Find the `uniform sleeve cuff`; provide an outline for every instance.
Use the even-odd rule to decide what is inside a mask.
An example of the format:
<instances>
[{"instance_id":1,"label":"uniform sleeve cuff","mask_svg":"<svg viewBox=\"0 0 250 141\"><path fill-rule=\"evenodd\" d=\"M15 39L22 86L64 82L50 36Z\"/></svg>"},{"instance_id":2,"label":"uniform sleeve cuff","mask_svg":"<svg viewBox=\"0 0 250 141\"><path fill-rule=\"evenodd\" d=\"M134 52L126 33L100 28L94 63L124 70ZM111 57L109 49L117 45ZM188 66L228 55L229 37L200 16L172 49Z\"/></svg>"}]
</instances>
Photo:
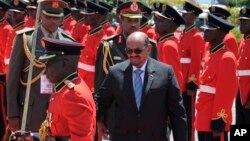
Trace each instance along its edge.
<instances>
[{"instance_id":1,"label":"uniform sleeve cuff","mask_svg":"<svg viewBox=\"0 0 250 141\"><path fill-rule=\"evenodd\" d=\"M193 91L197 90L198 86L192 81L191 81L187 83L187 89L189 90L193 90Z\"/></svg>"},{"instance_id":2,"label":"uniform sleeve cuff","mask_svg":"<svg viewBox=\"0 0 250 141\"><path fill-rule=\"evenodd\" d=\"M225 127L226 124L222 118L218 118L220 119L213 120L211 121L210 128L214 131L224 131Z\"/></svg>"}]
</instances>

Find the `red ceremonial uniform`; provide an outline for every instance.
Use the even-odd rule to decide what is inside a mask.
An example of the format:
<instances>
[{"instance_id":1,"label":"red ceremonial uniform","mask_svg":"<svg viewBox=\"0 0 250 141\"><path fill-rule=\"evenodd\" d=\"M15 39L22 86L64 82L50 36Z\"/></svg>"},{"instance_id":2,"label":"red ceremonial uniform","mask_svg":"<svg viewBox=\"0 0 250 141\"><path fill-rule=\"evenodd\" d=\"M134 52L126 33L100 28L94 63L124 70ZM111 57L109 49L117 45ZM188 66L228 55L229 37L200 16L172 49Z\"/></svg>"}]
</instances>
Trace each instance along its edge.
<instances>
[{"instance_id":1,"label":"red ceremonial uniform","mask_svg":"<svg viewBox=\"0 0 250 141\"><path fill-rule=\"evenodd\" d=\"M241 100L242 105L245 105L250 96L250 37L248 36L249 37L242 38L239 45L239 51L238 62L237 75L239 79L239 84Z\"/></svg>"},{"instance_id":2,"label":"red ceremonial uniform","mask_svg":"<svg viewBox=\"0 0 250 141\"><path fill-rule=\"evenodd\" d=\"M122 32L122 28L119 24L116 29L116 34L120 34Z\"/></svg>"},{"instance_id":3,"label":"red ceremonial uniform","mask_svg":"<svg viewBox=\"0 0 250 141\"><path fill-rule=\"evenodd\" d=\"M35 19L28 17L27 16L26 27L33 28L35 27Z\"/></svg>"},{"instance_id":4,"label":"red ceremonial uniform","mask_svg":"<svg viewBox=\"0 0 250 141\"><path fill-rule=\"evenodd\" d=\"M174 34L168 34L160 38L159 39L157 45L158 54L158 58L160 62L163 62L172 66L174 70L176 76L180 87L182 90L182 84L183 78L181 70L181 67L179 53L179 47L178 40L175 36L174 38Z\"/></svg>"},{"instance_id":5,"label":"red ceremonial uniform","mask_svg":"<svg viewBox=\"0 0 250 141\"><path fill-rule=\"evenodd\" d=\"M10 24L5 20L2 20L0 23L0 38L1 36L0 41L0 73L4 73L5 64L4 63L4 54L7 44L8 39L12 30L12 28Z\"/></svg>"},{"instance_id":6,"label":"red ceremonial uniform","mask_svg":"<svg viewBox=\"0 0 250 141\"><path fill-rule=\"evenodd\" d=\"M193 81L198 87L199 83L199 79L201 59L201 49L203 49L205 44L205 43L202 36L197 28L196 28L194 24L192 27L186 28L180 36L180 50L181 58L180 60L182 69L183 77L183 91L186 91L186 87L188 82Z\"/></svg>"},{"instance_id":7,"label":"red ceremonial uniform","mask_svg":"<svg viewBox=\"0 0 250 141\"><path fill-rule=\"evenodd\" d=\"M5 66L4 71L7 75L8 69L8 67L11 54L13 46L14 40L16 36L16 32L25 28L26 26L25 22L22 22L18 24L19 25L14 26L9 36L6 47L4 55L4 60Z\"/></svg>"},{"instance_id":8,"label":"red ceremonial uniform","mask_svg":"<svg viewBox=\"0 0 250 141\"><path fill-rule=\"evenodd\" d=\"M86 41L84 50L82 50L79 63L78 66L78 70L80 77L84 80L91 90L93 93L94 91L94 82L95 66L96 56L97 50L102 39L106 37L106 36L103 30L102 26L100 26L92 30L90 30Z\"/></svg>"},{"instance_id":9,"label":"red ceremonial uniform","mask_svg":"<svg viewBox=\"0 0 250 141\"><path fill-rule=\"evenodd\" d=\"M238 47L236 39L233 33L231 32L230 32L225 36L224 41L225 45L229 50L233 52L236 57L238 54Z\"/></svg>"},{"instance_id":10,"label":"red ceremonial uniform","mask_svg":"<svg viewBox=\"0 0 250 141\"><path fill-rule=\"evenodd\" d=\"M115 35L116 32L114 28L111 24L110 22L106 21L103 23L102 24L104 33L106 34L104 35L110 36Z\"/></svg>"},{"instance_id":11,"label":"red ceremonial uniform","mask_svg":"<svg viewBox=\"0 0 250 141\"><path fill-rule=\"evenodd\" d=\"M76 20L71 16L70 16L66 18L65 17L63 21L63 25L62 29L70 35L74 34L73 33L73 29L76 24Z\"/></svg>"},{"instance_id":12,"label":"red ceremonial uniform","mask_svg":"<svg viewBox=\"0 0 250 141\"><path fill-rule=\"evenodd\" d=\"M95 131L95 126L96 110L95 105L92 94L88 87L83 80L78 77L76 73L67 77L67 79L65 78L63 82L59 83L55 88L55 93L51 97L48 110L48 114L50 123L50 127L52 136L58 137L62 137L69 136L71 141L92 141Z\"/></svg>"},{"instance_id":13,"label":"red ceremonial uniform","mask_svg":"<svg viewBox=\"0 0 250 141\"><path fill-rule=\"evenodd\" d=\"M236 96L237 88L236 65L236 58L232 52L225 48L224 44L220 44L211 51L212 52L208 61L205 65L205 68L200 78L200 92L197 99L196 106L197 112L195 120L195 126L198 131L211 131L210 125L212 120L216 120L222 118L225 124L225 128L224 131L228 131L230 127L232 120L232 113L231 111L234 99Z\"/></svg>"},{"instance_id":14,"label":"red ceremonial uniform","mask_svg":"<svg viewBox=\"0 0 250 141\"><path fill-rule=\"evenodd\" d=\"M90 30L90 26L89 26L85 24L81 21L78 21L74 27L73 31L72 36L77 42L85 44L87 36L88 36L88 31Z\"/></svg>"},{"instance_id":15,"label":"red ceremonial uniform","mask_svg":"<svg viewBox=\"0 0 250 141\"><path fill-rule=\"evenodd\" d=\"M152 26L151 26L146 23L146 24L140 27L140 31L146 33L147 35L150 39L154 39L155 37L155 33L156 35L155 30Z\"/></svg>"}]
</instances>

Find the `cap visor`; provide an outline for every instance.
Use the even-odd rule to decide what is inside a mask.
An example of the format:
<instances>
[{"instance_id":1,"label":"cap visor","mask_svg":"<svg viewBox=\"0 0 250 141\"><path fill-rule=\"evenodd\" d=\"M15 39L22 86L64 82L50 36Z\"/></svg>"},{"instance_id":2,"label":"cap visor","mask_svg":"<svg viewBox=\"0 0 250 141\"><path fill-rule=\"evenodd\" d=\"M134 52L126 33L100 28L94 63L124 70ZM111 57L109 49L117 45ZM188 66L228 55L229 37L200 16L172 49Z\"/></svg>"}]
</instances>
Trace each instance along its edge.
<instances>
[{"instance_id":1,"label":"cap visor","mask_svg":"<svg viewBox=\"0 0 250 141\"><path fill-rule=\"evenodd\" d=\"M200 28L204 30L214 30L219 29L215 27L207 24L204 25L200 27Z\"/></svg>"},{"instance_id":2,"label":"cap visor","mask_svg":"<svg viewBox=\"0 0 250 141\"><path fill-rule=\"evenodd\" d=\"M45 61L56 57L56 55L54 54L50 55L44 55L39 57L38 60L43 61Z\"/></svg>"},{"instance_id":3,"label":"cap visor","mask_svg":"<svg viewBox=\"0 0 250 141\"><path fill-rule=\"evenodd\" d=\"M42 10L42 13L48 16L53 17L63 17L65 15L62 13L57 13L59 14L54 13L50 13L44 10Z\"/></svg>"},{"instance_id":4,"label":"cap visor","mask_svg":"<svg viewBox=\"0 0 250 141\"><path fill-rule=\"evenodd\" d=\"M250 20L250 17L239 17L239 20Z\"/></svg>"},{"instance_id":5,"label":"cap visor","mask_svg":"<svg viewBox=\"0 0 250 141\"><path fill-rule=\"evenodd\" d=\"M142 14L122 14L123 17L130 18L142 18Z\"/></svg>"},{"instance_id":6,"label":"cap visor","mask_svg":"<svg viewBox=\"0 0 250 141\"><path fill-rule=\"evenodd\" d=\"M171 18L167 17L159 12L157 11L153 11L152 14L157 17L161 17L169 20L173 20Z\"/></svg>"}]
</instances>

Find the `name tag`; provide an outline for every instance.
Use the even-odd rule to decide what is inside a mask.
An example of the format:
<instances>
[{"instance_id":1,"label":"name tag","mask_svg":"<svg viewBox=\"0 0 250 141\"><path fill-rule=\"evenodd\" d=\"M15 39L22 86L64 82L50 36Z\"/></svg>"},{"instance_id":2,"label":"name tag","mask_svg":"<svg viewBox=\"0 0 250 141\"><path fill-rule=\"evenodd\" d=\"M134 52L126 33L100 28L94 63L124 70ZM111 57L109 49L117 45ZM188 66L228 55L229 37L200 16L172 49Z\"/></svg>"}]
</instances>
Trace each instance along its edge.
<instances>
[{"instance_id":1,"label":"name tag","mask_svg":"<svg viewBox=\"0 0 250 141\"><path fill-rule=\"evenodd\" d=\"M114 56L113 59L116 60L122 60L121 57L117 56Z\"/></svg>"},{"instance_id":2,"label":"name tag","mask_svg":"<svg viewBox=\"0 0 250 141\"><path fill-rule=\"evenodd\" d=\"M47 75L42 75L40 81L41 79L40 93L43 94L52 94L53 92L53 84L49 82L49 81L46 76Z\"/></svg>"}]
</instances>

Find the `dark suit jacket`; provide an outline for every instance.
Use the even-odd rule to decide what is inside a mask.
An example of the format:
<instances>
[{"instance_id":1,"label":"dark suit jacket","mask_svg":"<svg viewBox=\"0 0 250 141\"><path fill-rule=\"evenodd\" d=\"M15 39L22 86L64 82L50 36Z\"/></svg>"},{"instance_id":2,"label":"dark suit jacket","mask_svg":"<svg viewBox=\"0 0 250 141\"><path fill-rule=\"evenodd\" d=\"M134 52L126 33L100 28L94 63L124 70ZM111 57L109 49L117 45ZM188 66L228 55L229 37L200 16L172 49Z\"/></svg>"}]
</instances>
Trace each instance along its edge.
<instances>
[{"instance_id":1,"label":"dark suit jacket","mask_svg":"<svg viewBox=\"0 0 250 141\"><path fill-rule=\"evenodd\" d=\"M24 68L28 68L30 61L25 53L23 36L26 35L28 51L29 49L31 52L32 41L34 30L24 30L19 32L16 36L12 53L10 60L8 76L7 87L7 117L22 117L23 110L26 90L26 86L20 83L20 79L27 83L28 74L28 70L24 71ZM34 82L31 86L29 103L27 119L26 123L26 130L29 131L37 132L41 124L44 120L46 116L46 111L48 107L48 103L49 101L50 95L44 94L40 94L40 77L38 77L38 80ZM42 55L45 50L41 43L41 40L44 36L42 32L40 26L37 30L36 53L36 59ZM74 40L61 30L58 30L58 34L57 38L63 40ZM33 72L32 79L38 76L44 69L44 67L40 67L33 66Z\"/></svg>"},{"instance_id":2,"label":"dark suit jacket","mask_svg":"<svg viewBox=\"0 0 250 141\"><path fill-rule=\"evenodd\" d=\"M182 99L179 87L172 68L153 59L149 58L145 73L141 106L139 110L137 109L133 89L132 70L132 66L128 60L110 67L110 71L99 90L97 92L95 99L97 103L97 120L102 120L113 101L115 104L115 111L114 128L112 131L112 141L166 141L166 131L167 119L169 115L172 124L175 141L187 141L187 127L185 110L182 103Z\"/></svg>"}]
</instances>

